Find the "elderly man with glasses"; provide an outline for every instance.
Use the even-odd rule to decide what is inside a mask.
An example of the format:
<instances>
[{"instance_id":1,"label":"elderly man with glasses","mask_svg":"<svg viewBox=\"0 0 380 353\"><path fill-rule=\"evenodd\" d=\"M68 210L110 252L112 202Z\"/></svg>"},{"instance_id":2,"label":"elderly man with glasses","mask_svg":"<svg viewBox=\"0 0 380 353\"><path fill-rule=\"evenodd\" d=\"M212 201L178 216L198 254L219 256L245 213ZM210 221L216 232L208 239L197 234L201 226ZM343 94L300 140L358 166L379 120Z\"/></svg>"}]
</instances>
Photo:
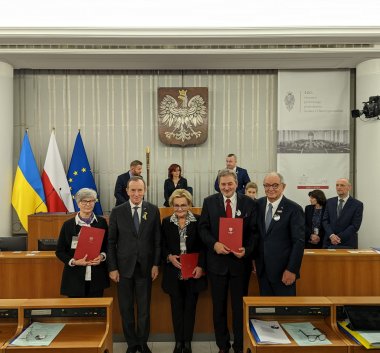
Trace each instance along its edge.
<instances>
[{"instance_id":1,"label":"elderly man with glasses","mask_svg":"<svg viewBox=\"0 0 380 353\"><path fill-rule=\"evenodd\" d=\"M265 176L263 185L266 196L258 200L259 208L259 226L260 234L258 247L254 251L256 270L261 295L266 296L296 296L296 280L299 276L300 269L303 256L304 246L304 227L305 221L302 207L296 203L288 199L283 195L286 185L281 174L273 172Z\"/></svg>"}]
</instances>

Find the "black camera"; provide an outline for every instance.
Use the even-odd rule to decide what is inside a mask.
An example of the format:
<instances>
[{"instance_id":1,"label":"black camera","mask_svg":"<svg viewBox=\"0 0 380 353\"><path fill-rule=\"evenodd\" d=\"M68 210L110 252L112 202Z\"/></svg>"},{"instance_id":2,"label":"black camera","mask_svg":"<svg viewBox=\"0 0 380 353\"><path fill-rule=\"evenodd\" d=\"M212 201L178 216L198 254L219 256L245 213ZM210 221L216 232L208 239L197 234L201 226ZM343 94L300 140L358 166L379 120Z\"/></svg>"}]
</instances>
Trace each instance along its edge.
<instances>
[{"instance_id":1,"label":"black camera","mask_svg":"<svg viewBox=\"0 0 380 353\"><path fill-rule=\"evenodd\" d=\"M363 102L364 106L363 105L363 110L352 110L351 113L352 118L357 118L363 115L367 118L372 118L377 117L379 120L380 110L380 96L370 96L368 102Z\"/></svg>"}]
</instances>

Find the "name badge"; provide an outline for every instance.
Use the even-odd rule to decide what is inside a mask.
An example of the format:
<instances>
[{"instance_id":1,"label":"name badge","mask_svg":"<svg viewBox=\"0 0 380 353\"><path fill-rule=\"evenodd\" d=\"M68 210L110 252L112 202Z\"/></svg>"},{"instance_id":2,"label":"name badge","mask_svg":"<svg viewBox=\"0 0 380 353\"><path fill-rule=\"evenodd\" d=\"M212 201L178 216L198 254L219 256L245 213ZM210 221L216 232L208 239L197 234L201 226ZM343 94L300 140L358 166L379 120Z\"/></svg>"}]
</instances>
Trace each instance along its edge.
<instances>
[{"instance_id":1,"label":"name badge","mask_svg":"<svg viewBox=\"0 0 380 353\"><path fill-rule=\"evenodd\" d=\"M71 249L75 249L77 248L78 240L78 236L73 236L72 239L71 245Z\"/></svg>"}]
</instances>

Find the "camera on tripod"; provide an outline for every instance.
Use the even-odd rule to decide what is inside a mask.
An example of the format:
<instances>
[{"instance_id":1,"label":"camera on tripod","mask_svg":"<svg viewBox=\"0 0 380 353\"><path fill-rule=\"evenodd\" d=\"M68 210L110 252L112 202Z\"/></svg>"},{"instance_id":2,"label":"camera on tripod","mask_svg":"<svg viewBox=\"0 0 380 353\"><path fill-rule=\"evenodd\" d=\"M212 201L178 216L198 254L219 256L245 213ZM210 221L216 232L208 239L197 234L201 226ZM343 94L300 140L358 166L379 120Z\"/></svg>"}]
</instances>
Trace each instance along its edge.
<instances>
[{"instance_id":1,"label":"camera on tripod","mask_svg":"<svg viewBox=\"0 0 380 353\"><path fill-rule=\"evenodd\" d=\"M380 111L380 96L378 95L376 96L370 96L368 100L368 102L363 102L364 105L362 110L352 110L351 113L352 118L357 118L363 115L368 119L371 118L375 118L379 119Z\"/></svg>"}]
</instances>

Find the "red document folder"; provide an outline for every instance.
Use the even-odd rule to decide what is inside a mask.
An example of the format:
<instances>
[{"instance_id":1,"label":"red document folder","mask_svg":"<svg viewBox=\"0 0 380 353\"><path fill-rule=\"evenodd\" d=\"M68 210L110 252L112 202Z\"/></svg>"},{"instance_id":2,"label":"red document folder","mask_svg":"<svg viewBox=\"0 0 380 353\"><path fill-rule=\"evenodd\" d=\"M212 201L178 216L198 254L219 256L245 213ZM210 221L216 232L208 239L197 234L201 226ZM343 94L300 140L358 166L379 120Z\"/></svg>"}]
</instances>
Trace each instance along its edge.
<instances>
[{"instance_id":1,"label":"red document folder","mask_svg":"<svg viewBox=\"0 0 380 353\"><path fill-rule=\"evenodd\" d=\"M181 254L180 256L181 270L181 274L184 279L193 278L193 272L198 263L199 253L191 253L187 254Z\"/></svg>"},{"instance_id":2,"label":"red document folder","mask_svg":"<svg viewBox=\"0 0 380 353\"><path fill-rule=\"evenodd\" d=\"M225 218L221 217L219 227L219 241L232 250L239 253L238 249L242 247L243 218Z\"/></svg>"},{"instance_id":3,"label":"red document folder","mask_svg":"<svg viewBox=\"0 0 380 353\"><path fill-rule=\"evenodd\" d=\"M99 255L105 232L105 229L84 226L81 229L78 240L77 247L74 254L74 259L82 259L87 253L87 260L92 260Z\"/></svg>"}]
</instances>

